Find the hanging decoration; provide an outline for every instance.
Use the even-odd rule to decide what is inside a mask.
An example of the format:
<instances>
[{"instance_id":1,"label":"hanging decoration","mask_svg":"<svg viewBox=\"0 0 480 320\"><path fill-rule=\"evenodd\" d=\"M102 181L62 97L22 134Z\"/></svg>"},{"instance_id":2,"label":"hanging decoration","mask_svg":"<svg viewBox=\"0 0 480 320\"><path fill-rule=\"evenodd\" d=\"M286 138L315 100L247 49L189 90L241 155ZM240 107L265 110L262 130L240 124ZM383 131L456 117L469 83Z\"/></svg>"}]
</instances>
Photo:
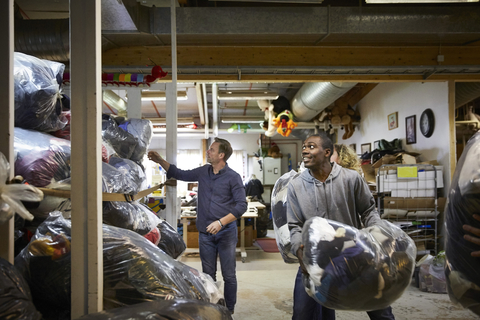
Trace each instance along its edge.
<instances>
[{"instance_id":1,"label":"hanging decoration","mask_svg":"<svg viewBox=\"0 0 480 320\"><path fill-rule=\"evenodd\" d=\"M285 137L288 137L293 129L297 127L297 125L293 120L293 114L290 110L286 110L280 113L279 113L277 117L273 119L273 121L278 133Z\"/></svg>"}]
</instances>

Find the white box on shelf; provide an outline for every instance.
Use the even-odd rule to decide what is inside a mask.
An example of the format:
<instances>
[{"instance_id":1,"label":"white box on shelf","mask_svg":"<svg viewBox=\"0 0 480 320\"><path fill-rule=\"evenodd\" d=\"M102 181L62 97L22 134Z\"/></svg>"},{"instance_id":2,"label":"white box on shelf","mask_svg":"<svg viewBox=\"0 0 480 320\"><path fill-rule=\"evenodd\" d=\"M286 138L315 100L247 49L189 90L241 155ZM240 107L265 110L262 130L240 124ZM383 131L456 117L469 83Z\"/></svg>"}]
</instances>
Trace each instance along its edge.
<instances>
[{"instance_id":1,"label":"white box on shelf","mask_svg":"<svg viewBox=\"0 0 480 320\"><path fill-rule=\"evenodd\" d=\"M415 189L431 189L435 188L435 179L428 179L424 180L419 180L418 183L418 187Z\"/></svg>"},{"instance_id":2,"label":"white box on shelf","mask_svg":"<svg viewBox=\"0 0 480 320\"><path fill-rule=\"evenodd\" d=\"M404 198L409 197L409 190L403 189L392 189L391 197L402 197Z\"/></svg>"},{"instance_id":3,"label":"white box on shelf","mask_svg":"<svg viewBox=\"0 0 480 320\"><path fill-rule=\"evenodd\" d=\"M397 181L397 177L396 170L394 174L388 174L386 175L386 179L390 181Z\"/></svg>"},{"instance_id":4,"label":"white box on shelf","mask_svg":"<svg viewBox=\"0 0 480 320\"><path fill-rule=\"evenodd\" d=\"M410 190L410 197L414 198L419 197L435 197L436 191L436 190L432 188L433 189L414 189Z\"/></svg>"}]
</instances>

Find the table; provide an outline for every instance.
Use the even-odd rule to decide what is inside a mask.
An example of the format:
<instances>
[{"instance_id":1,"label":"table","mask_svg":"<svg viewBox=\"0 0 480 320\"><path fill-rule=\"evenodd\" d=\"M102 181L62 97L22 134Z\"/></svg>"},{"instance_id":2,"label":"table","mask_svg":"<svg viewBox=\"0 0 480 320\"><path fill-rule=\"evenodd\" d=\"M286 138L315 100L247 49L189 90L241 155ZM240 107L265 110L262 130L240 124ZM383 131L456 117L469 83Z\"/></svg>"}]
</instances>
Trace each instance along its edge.
<instances>
[{"instance_id":1,"label":"table","mask_svg":"<svg viewBox=\"0 0 480 320\"><path fill-rule=\"evenodd\" d=\"M254 218L255 223L258 216L258 209L264 209L266 206L259 202L247 202L247 211L241 216L240 221L240 229L241 231L240 248L235 249L241 254L241 261L244 263L246 259L247 255L245 248L245 223L244 218ZM181 214L181 222L183 225L183 238L185 243L187 243L188 231L188 219L196 219L196 216L188 216ZM198 252L198 248L187 248L186 252ZM191 210L193 207L182 207L182 210Z\"/></svg>"}]
</instances>

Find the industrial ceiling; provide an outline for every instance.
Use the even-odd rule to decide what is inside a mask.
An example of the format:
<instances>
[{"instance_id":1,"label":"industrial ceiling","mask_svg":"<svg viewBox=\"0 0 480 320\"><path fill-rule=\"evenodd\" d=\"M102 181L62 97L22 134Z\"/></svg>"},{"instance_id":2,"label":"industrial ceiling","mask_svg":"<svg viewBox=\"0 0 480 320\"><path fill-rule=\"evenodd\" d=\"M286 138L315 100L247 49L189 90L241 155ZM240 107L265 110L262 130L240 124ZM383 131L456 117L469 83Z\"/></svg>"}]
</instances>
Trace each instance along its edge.
<instances>
[{"instance_id":1,"label":"industrial ceiling","mask_svg":"<svg viewBox=\"0 0 480 320\"><path fill-rule=\"evenodd\" d=\"M480 81L480 6L476 3L442 4L406 4L374 5L355 0L327 1L230 1L178 0L176 9L177 66L179 90L187 90L188 100L178 102L178 117L198 117L197 83L207 83L207 92L211 94L211 83L216 83L219 89L241 90L272 89L291 99L304 83L329 81L363 83L376 83L390 81ZM171 72L171 28L169 0L102 0L102 67L104 73L129 73L150 74L153 65L159 65L167 72ZM42 58L65 62L68 72L69 52L69 0L15 0L15 50ZM262 117L263 113L256 101L240 100L219 102L220 116ZM165 117L165 104L146 101L142 106L142 115L146 117ZM170 74L161 81L170 81Z\"/></svg>"}]
</instances>

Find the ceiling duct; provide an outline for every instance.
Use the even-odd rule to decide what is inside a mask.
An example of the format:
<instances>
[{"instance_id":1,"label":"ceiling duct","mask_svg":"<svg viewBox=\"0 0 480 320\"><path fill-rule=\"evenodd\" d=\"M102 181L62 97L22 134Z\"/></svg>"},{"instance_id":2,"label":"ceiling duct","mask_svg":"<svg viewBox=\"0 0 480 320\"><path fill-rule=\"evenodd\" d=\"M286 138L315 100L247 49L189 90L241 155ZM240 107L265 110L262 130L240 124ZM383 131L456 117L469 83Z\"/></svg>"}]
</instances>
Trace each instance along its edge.
<instances>
[{"instance_id":1,"label":"ceiling duct","mask_svg":"<svg viewBox=\"0 0 480 320\"><path fill-rule=\"evenodd\" d=\"M69 60L69 19L57 19L53 20L15 20L15 51L31 55L43 59L55 61L65 62Z\"/></svg>"},{"instance_id":2,"label":"ceiling duct","mask_svg":"<svg viewBox=\"0 0 480 320\"><path fill-rule=\"evenodd\" d=\"M460 82L455 84L455 107L458 108L475 99L480 97L480 82Z\"/></svg>"},{"instance_id":3,"label":"ceiling duct","mask_svg":"<svg viewBox=\"0 0 480 320\"><path fill-rule=\"evenodd\" d=\"M310 121L318 114L336 100L357 84L355 83L333 82L315 82L313 83L306 83L301 87L292 100L291 105L293 114L294 114L297 121Z\"/></svg>"}]
</instances>

